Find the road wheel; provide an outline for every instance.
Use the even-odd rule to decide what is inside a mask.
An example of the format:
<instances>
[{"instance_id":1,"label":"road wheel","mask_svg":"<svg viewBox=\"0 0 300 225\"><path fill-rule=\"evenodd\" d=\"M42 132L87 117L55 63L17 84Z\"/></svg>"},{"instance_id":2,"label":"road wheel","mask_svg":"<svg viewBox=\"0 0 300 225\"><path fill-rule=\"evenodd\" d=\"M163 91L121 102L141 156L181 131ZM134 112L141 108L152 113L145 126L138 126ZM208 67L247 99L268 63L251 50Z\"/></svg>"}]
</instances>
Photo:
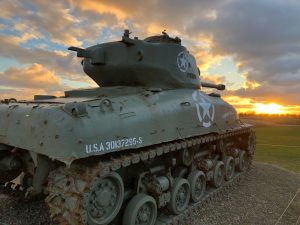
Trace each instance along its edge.
<instances>
[{"instance_id":1,"label":"road wheel","mask_svg":"<svg viewBox=\"0 0 300 225\"><path fill-rule=\"evenodd\" d=\"M142 193L136 195L131 199L126 208L123 217L123 225L154 225L157 217L157 207L156 202L153 197L150 196Z\"/></svg>"},{"instance_id":2,"label":"road wheel","mask_svg":"<svg viewBox=\"0 0 300 225\"><path fill-rule=\"evenodd\" d=\"M212 181L212 185L217 188L219 187L223 184L225 172L224 169L224 163L220 161L216 164L216 165L214 169L213 177Z\"/></svg>"},{"instance_id":3,"label":"road wheel","mask_svg":"<svg viewBox=\"0 0 300 225\"><path fill-rule=\"evenodd\" d=\"M172 213L176 214L177 215L181 213L187 208L190 198L190 187L189 183L186 179L180 178L176 178L173 185L171 192L171 197L168 207Z\"/></svg>"},{"instance_id":4,"label":"road wheel","mask_svg":"<svg viewBox=\"0 0 300 225\"><path fill-rule=\"evenodd\" d=\"M118 214L123 202L124 196L124 185L122 179L119 174L114 172L106 174L95 180L92 184L86 204L87 218L89 225L106 225L110 223L116 216Z\"/></svg>"},{"instance_id":5,"label":"road wheel","mask_svg":"<svg viewBox=\"0 0 300 225\"><path fill-rule=\"evenodd\" d=\"M253 156L255 151L256 145L256 137L255 132L251 130L250 135L249 133L248 142L247 151L251 157L252 156Z\"/></svg>"},{"instance_id":6,"label":"road wheel","mask_svg":"<svg viewBox=\"0 0 300 225\"><path fill-rule=\"evenodd\" d=\"M238 160L237 169L238 171L243 172L248 168L248 157L245 151L240 151Z\"/></svg>"},{"instance_id":7,"label":"road wheel","mask_svg":"<svg viewBox=\"0 0 300 225\"><path fill-rule=\"evenodd\" d=\"M202 171L196 170L194 171L193 171L189 174L188 179L190 185L191 193L191 199L195 202L196 202L200 201L204 194L206 189L206 179L205 175Z\"/></svg>"},{"instance_id":8,"label":"road wheel","mask_svg":"<svg viewBox=\"0 0 300 225\"><path fill-rule=\"evenodd\" d=\"M235 168L235 163L233 157L230 156L226 158L225 163L225 180L227 181L231 180L234 174Z\"/></svg>"}]
</instances>

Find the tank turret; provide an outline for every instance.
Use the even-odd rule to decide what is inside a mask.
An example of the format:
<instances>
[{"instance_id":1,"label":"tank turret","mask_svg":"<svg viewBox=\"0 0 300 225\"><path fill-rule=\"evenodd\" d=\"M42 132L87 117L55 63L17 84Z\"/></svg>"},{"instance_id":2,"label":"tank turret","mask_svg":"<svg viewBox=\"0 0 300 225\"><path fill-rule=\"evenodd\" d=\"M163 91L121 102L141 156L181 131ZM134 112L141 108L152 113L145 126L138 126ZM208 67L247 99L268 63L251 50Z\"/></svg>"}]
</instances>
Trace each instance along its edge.
<instances>
[{"instance_id":1,"label":"tank turret","mask_svg":"<svg viewBox=\"0 0 300 225\"><path fill-rule=\"evenodd\" d=\"M126 29L121 41L100 44L84 49L70 46L69 50L77 51L77 56L83 58L82 63L85 73L93 79L98 85L103 87L110 86L140 86L166 88L178 88L182 87L189 88L200 88L201 84L199 75L200 75L195 59L184 46L181 45L181 41L178 37L174 38L169 37L164 31L162 35L152 36L140 41L138 38L131 39L129 36L130 32Z\"/></svg>"}]
</instances>

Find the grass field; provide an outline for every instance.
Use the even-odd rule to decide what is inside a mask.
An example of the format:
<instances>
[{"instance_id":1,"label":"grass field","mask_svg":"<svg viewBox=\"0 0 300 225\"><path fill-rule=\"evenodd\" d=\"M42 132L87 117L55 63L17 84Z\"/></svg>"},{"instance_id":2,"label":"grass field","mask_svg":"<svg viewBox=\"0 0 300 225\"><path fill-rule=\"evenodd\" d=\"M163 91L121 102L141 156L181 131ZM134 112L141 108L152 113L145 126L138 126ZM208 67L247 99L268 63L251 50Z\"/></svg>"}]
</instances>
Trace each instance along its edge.
<instances>
[{"instance_id":1,"label":"grass field","mask_svg":"<svg viewBox=\"0 0 300 225\"><path fill-rule=\"evenodd\" d=\"M300 173L300 126L268 126L264 127L259 127L255 128L257 136L257 149L255 155L254 160L261 162L265 162L270 163L275 165L295 172Z\"/></svg>"}]
</instances>

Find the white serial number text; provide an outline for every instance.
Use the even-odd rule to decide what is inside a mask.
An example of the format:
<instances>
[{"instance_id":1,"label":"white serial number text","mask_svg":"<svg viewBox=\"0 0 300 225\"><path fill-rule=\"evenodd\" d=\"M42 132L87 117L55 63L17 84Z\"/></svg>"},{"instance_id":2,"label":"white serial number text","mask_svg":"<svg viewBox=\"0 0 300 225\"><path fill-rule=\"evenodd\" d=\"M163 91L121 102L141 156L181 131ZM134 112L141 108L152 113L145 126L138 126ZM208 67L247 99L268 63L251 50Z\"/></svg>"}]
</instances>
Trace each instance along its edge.
<instances>
[{"instance_id":1,"label":"white serial number text","mask_svg":"<svg viewBox=\"0 0 300 225\"><path fill-rule=\"evenodd\" d=\"M135 146L140 145L144 142L143 141L142 137L130 137L132 138L127 138L116 140L104 142L96 143L92 144L88 144L85 146L85 150L87 154L113 150L122 148L131 147Z\"/></svg>"}]
</instances>

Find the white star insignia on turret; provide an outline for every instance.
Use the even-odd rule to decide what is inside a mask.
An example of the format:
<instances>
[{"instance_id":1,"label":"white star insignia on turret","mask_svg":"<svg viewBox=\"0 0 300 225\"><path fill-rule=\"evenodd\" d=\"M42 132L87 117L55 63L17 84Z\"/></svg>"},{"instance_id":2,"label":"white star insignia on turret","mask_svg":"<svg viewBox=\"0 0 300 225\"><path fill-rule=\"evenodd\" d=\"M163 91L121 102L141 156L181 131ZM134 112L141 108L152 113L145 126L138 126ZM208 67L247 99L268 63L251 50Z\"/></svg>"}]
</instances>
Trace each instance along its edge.
<instances>
[{"instance_id":1,"label":"white star insignia on turret","mask_svg":"<svg viewBox=\"0 0 300 225\"><path fill-rule=\"evenodd\" d=\"M179 53L177 57L177 62L178 68L179 68L181 72L186 72L188 68L188 59L184 51L183 51Z\"/></svg>"}]
</instances>

